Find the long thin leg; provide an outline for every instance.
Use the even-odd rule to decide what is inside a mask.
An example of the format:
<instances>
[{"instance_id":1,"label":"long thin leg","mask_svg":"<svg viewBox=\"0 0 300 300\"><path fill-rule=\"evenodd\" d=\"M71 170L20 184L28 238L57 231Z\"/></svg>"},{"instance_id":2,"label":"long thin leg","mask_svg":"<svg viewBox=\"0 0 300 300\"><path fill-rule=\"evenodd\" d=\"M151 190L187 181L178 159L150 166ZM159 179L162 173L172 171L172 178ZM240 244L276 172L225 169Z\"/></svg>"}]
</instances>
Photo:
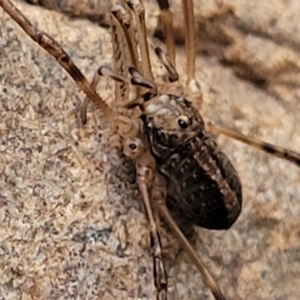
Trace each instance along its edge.
<instances>
[{"instance_id":1,"label":"long thin leg","mask_svg":"<svg viewBox=\"0 0 300 300\"><path fill-rule=\"evenodd\" d=\"M138 54L138 45L136 41L136 31L130 9L124 1L121 3L115 3L112 7L110 16L111 24L113 52L113 68L114 72L126 77L128 73L128 68L135 65L138 70L142 71L142 66ZM117 107L126 105L129 101L130 90L133 90L137 96L140 92L140 88L134 88L122 83L115 82L115 106Z\"/></svg>"},{"instance_id":2,"label":"long thin leg","mask_svg":"<svg viewBox=\"0 0 300 300\"><path fill-rule=\"evenodd\" d=\"M225 300L225 298L217 284L209 272L204 265L202 261L197 254L189 242L180 230L174 220L165 204L160 203L162 202L157 202L157 206L160 213L168 224L177 238L180 240L186 251L202 275L206 286L210 289L216 300Z\"/></svg>"},{"instance_id":3,"label":"long thin leg","mask_svg":"<svg viewBox=\"0 0 300 300\"><path fill-rule=\"evenodd\" d=\"M146 148L143 141L138 138L133 139L127 139L124 143L124 152L126 156L132 159L136 162L136 167L137 181L141 194L146 216L150 226L150 239L152 251L153 263L154 266L153 271L155 286L157 290L157 300L167 300L167 276L162 256L162 247L159 233L158 232L151 205L149 189L150 191L153 180L153 173L156 167L156 163L154 158Z\"/></svg>"},{"instance_id":4,"label":"long thin leg","mask_svg":"<svg viewBox=\"0 0 300 300\"><path fill-rule=\"evenodd\" d=\"M165 182L162 177L157 174L154 179L152 194L152 200L158 210L160 214L164 219L167 223L176 237L180 241L193 262L196 266L201 274L206 285L210 289L216 300L225 300L225 298L217 284L205 266L202 261L186 238L177 225L166 206L166 189Z\"/></svg>"},{"instance_id":5,"label":"long thin leg","mask_svg":"<svg viewBox=\"0 0 300 300\"><path fill-rule=\"evenodd\" d=\"M159 6L161 11L161 17L163 22L165 35L166 35L166 39L167 53L169 57L171 63L176 69L175 49L174 37L174 33L172 17L168 0L157 0Z\"/></svg>"},{"instance_id":6,"label":"long thin leg","mask_svg":"<svg viewBox=\"0 0 300 300\"><path fill-rule=\"evenodd\" d=\"M213 133L216 134L222 134L242 142L246 144L268 153L274 156L284 159L293 163L300 167L300 153L284 148L277 146L261 141L257 139L251 138L247 136L237 132L215 125L211 123L208 123L208 130Z\"/></svg>"},{"instance_id":7,"label":"long thin leg","mask_svg":"<svg viewBox=\"0 0 300 300\"><path fill-rule=\"evenodd\" d=\"M101 109L107 119L113 124L117 120L117 116L115 112L110 109L107 105L96 92L94 88L90 84L86 78L75 64L70 57L59 44L59 43L46 33L37 29L29 21L9 0L0 0L0 6L10 15L13 20L18 23L23 30L37 43L56 59L60 65L64 68L77 84L86 95L88 97Z\"/></svg>"},{"instance_id":8,"label":"long thin leg","mask_svg":"<svg viewBox=\"0 0 300 300\"><path fill-rule=\"evenodd\" d=\"M156 224L153 214L150 202L149 192L147 186L146 180L145 173L143 169L137 170L138 182L139 188L142 195L144 205L146 214L150 227L150 238L152 251L154 270L154 275L155 285L158 292L157 299L162 300L167 298L167 275L164 264L162 256L162 247L160 238Z\"/></svg>"},{"instance_id":9,"label":"long thin leg","mask_svg":"<svg viewBox=\"0 0 300 300\"><path fill-rule=\"evenodd\" d=\"M122 39L126 39L128 49L130 56L128 57L129 61L127 68L133 64L141 73L142 71L140 64L138 53L138 47L135 36L136 34L136 30L132 21L132 17L126 8L128 8L118 3L117 3L112 6L111 13L111 18L113 41L113 46L114 58L116 66L116 71L121 69L122 71L122 66L117 65L126 59L124 56L124 47Z\"/></svg>"},{"instance_id":10,"label":"long thin leg","mask_svg":"<svg viewBox=\"0 0 300 300\"><path fill-rule=\"evenodd\" d=\"M87 123L87 108L89 103L89 99L90 98L86 97L83 102L82 106L81 107L80 114L83 125ZM96 90L100 80L100 77L97 70L94 74L93 77L91 84L91 87Z\"/></svg>"},{"instance_id":11,"label":"long thin leg","mask_svg":"<svg viewBox=\"0 0 300 300\"><path fill-rule=\"evenodd\" d=\"M187 81L188 85L195 80L195 30L193 8L193 0L182 0L182 4L184 17L185 31L185 45L187 57L187 65L186 69L187 75ZM172 16L169 5L168 0L157 0L161 11L161 14L165 29L166 38L167 52L171 63L176 69L175 60L175 53L174 32L172 21Z\"/></svg>"},{"instance_id":12,"label":"long thin leg","mask_svg":"<svg viewBox=\"0 0 300 300\"><path fill-rule=\"evenodd\" d=\"M197 109L200 109L203 101L202 93L200 85L196 79L195 74L195 25L193 7L193 0L182 0L183 11L184 13L185 35L185 46L187 58L186 63L187 81L185 94L186 92L187 97L193 104Z\"/></svg>"},{"instance_id":13,"label":"long thin leg","mask_svg":"<svg viewBox=\"0 0 300 300\"><path fill-rule=\"evenodd\" d=\"M147 40L147 36L145 18L145 10L143 5L141 1L133 0L127 0L129 6L132 10L136 20L136 25L138 33L141 59L142 72L143 76L152 81L154 80L153 73L152 74L150 59L148 45Z\"/></svg>"},{"instance_id":14,"label":"long thin leg","mask_svg":"<svg viewBox=\"0 0 300 300\"><path fill-rule=\"evenodd\" d=\"M187 59L187 65L186 69L187 75L187 81L188 85L192 80L195 80L195 24L194 19L193 4L193 0L182 0L183 11L184 15L185 31L185 44Z\"/></svg>"}]
</instances>

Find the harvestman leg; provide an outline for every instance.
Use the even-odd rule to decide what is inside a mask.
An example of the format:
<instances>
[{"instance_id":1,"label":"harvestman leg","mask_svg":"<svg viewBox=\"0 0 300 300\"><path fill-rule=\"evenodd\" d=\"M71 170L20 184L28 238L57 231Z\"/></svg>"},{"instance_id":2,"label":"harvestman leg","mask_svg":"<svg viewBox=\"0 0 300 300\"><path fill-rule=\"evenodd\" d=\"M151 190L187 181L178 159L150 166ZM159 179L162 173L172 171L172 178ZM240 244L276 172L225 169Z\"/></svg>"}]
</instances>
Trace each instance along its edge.
<instances>
[{"instance_id":1,"label":"harvestman leg","mask_svg":"<svg viewBox=\"0 0 300 300\"><path fill-rule=\"evenodd\" d=\"M90 98L86 97L83 102L80 112L82 123L85 124L87 123L87 109L89 101L89 99ZM95 72L91 83L91 87L96 90L100 80L100 78L98 70Z\"/></svg>"},{"instance_id":2,"label":"harvestman leg","mask_svg":"<svg viewBox=\"0 0 300 300\"><path fill-rule=\"evenodd\" d=\"M133 14L135 17L138 34L141 60L142 72L143 76L149 80L153 81L154 79L151 67L149 52L147 40L147 36L145 18L145 10L143 5L141 1L133 0L126 0L128 1L128 5L132 10Z\"/></svg>"},{"instance_id":3,"label":"harvestman leg","mask_svg":"<svg viewBox=\"0 0 300 300\"><path fill-rule=\"evenodd\" d=\"M135 161L136 172L137 176L137 182L143 199L143 203L147 219L150 226L150 237L154 269L154 274L155 284L157 291L157 300L167 300L167 276L162 256L162 247L160 237L158 231L156 222L154 218L152 207L153 199L152 189L155 179L156 161L150 153L145 144L139 137L134 139L127 139L124 145L124 151L125 155Z\"/></svg>"},{"instance_id":4,"label":"harvestman leg","mask_svg":"<svg viewBox=\"0 0 300 300\"><path fill-rule=\"evenodd\" d=\"M244 143L248 145L268 153L269 154L279 158L284 159L293 163L300 167L300 153L284 148L270 144L260 140L253 138L247 136L235 131L231 130L215 125L211 123L208 123L208 130L215 134L221 134L229 137Z\"/></svg>"},{"instance_id":5,"label":"harvestman leg","mask_svg":"<svg viewBox=\"0 0 300 300\"><path fill-rule=\"evenodd\" d=\"M166 37L167 54L168 54L171 63L176 69L175 45L174 40L173 23L172 16L169 5L168 0L157 0L161 12L160 12L162 19L164 27L164 30Z\"/></svg>"},{"instance_id":6,"label":"harvestman leg","mask_svg":"<svg viewBox=\"0 0 300 300\"><path fill-rule=\"evenodd\" d=\"M185 46L187 58L186 63L186 85L185 94L188 95L188 99L192 102L194 106L200 109L202 104L202 92L200 86L195 77L195 25L193 7L193 0L182 0L182 5L184 18L185 36ZM173 28L172 22L168 19L172 20L172 16L169 5L168 0L157 0L160 7L161 11L162 20L165 25L166 40L167 48L167 53L170 61L172 65L176 68L175 61L175 48Z\"/></svg>"}]
</instances>

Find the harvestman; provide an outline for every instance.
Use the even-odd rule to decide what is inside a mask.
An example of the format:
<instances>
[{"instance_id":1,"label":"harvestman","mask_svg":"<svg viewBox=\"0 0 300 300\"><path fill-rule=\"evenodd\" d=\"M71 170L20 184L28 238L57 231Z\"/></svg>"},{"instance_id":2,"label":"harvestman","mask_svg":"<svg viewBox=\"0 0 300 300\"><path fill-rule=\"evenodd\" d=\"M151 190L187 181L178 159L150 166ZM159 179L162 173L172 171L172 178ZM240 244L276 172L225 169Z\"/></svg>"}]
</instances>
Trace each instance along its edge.
<instances>
[{"instance_id":1,"label":"harvestman","mask_svg":"<svg viewBox=\"0 0 300 300\"><path fill-rule=\"evenodd\" d=\"M173 38L172 17L167 0L158 0L166 36L167 55L158 47L154 47L156 54L168 73L167 77L154 79L150 62L143 5L137 0L131 0L113 4L111 15L112 36L114 56L114 67L101 66L90 84L71 59L56 41L50 36L34 27L9 0L0 0L0 5L23 29L30 37L52 55L74 80L87 96L82 106L81 115L84 124L86 120L86 111L89 100L93 101L101 110L123 139L123 150L126 156L132 159L135 164L138 184L146 214L150 227L150 237L154 268L154 276L158 299L167 299L167 276L162 256L162 247L152 208L156 208L182 244L201 273L205 282L217 300L225 299L220 289L199 258L187 239L195 225L215 229L227 229L232 225L240 214L242 201L240 182L235 170L225 155L217 149L215 141L205 128L202 118L192 105L193 101L202 102L200 86L195 78L195 58L193 0L182 1L185 24L187 60L186 71L187 81L185 87L178 84L179 77L175 67L175 47ZM259 141L212 124L207 124L209 132L226 135L278 157L285 159L300 166L300 154L292 151ZM125 114L120 114L108 107L95 90L101 75L107 75L116 81L115 98L124 102ZM138 106L142 112L137 118L132 118L128 112ZM135 99L129 102L129 87L131 83L131 90L135 95ZM174 169L179 163L180 169L177 173ZM131 78L127 77L129 71Z\"/></svg>"}]
</instances>

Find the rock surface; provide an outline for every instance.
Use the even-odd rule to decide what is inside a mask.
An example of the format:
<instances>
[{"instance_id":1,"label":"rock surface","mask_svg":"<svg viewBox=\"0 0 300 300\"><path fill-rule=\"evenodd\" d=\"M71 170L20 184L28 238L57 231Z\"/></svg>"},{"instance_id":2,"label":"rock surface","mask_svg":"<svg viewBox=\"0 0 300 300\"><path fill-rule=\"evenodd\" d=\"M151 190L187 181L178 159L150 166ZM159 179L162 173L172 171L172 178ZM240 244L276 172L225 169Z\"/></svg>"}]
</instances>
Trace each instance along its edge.
<instances>
[{"instance_id":1,"label":"rock surface","mask_svg":"<svg viewBox=\"0 0 300 300\"><path fill-rule=\"evenodd\" d=\"M82 126L79 116L79 108L84 96L66 73L44 50L39 47L0 9L0 117L0 299L150 299L155 299L147 223L138 203L138 194L134 183L132 166L108 145L109 127L98 110L89 105L88 125ZM204 98L202 114L207 119L257 138L298 151L300 147L299 54L299 24L296 13L300 5L296 0L287 2L271 1L269 3L226 0L222 1L194 1L197 29L197 79L201 82ZM277 159L230 139L219 137L218 142L237 168L243 184L244 206L240 217L230 230L220 233L197 228L196 249L229 299L298 299L300 292L300 169L290 163ZM31 22L58 40L87 77L91 78L98 65L112 61L109 30L82 18L71 19L61 13L14 1ZM185 254L173 259L173 249L166 247L170 281L170 299L214 299L203 285L200 275ZM179 1L173 1L177 41L181 42L183 35ZM151 32L157 32L155 0L146 4ZM104 78L98 90L106 101L111 101L112 82ZM177 56L179 73L184 73L184 51L179 47Z\"/></svg>"}]
</instances>

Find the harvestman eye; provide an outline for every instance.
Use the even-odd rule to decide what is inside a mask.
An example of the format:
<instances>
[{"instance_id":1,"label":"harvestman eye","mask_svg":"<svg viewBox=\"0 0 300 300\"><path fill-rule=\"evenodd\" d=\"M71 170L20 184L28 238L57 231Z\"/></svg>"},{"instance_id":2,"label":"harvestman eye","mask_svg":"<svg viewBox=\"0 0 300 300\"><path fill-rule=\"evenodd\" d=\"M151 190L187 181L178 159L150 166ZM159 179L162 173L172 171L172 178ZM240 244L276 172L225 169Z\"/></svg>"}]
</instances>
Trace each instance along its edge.
<instances>
[{"instance_id":1,"label":"harvestman eye","mask_svg":"<svg viewBox=\"0 0 300 300\"><path fill-rule=\"evenodd\" d=\"M187 129L189 127L190 123L190 119L186 116L182 115L184 116L180 116L177 121L179 126L183 129Z\"/></svg>"}]
</instances>

